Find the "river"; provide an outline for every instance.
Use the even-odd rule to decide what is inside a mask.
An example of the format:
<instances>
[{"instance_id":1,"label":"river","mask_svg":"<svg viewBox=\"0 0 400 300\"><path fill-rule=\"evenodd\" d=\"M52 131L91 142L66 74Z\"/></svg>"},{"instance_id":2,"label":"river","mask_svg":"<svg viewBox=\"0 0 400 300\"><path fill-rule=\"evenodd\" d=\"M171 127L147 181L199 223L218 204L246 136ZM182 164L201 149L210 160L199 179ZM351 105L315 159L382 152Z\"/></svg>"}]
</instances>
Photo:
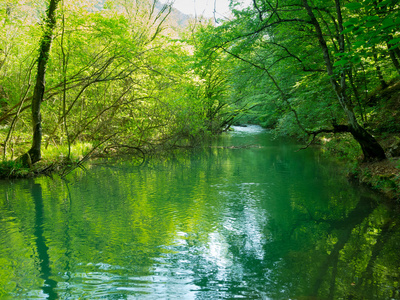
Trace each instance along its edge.
<instances>
[{"instance_id":1,"label":"river","mask_svg":"<svg viewBox=\"0 0 400 300\"><path fill-rule=\"evenodd\" d=\"M0 299L299 299L400 299L400 223L398 210L370 190L351 185L336 166L315 149L297 151L300 146L286 140L273 139L267 131L255 126L235 127L235 132L224 135L209 147L179 152L160 158L149 159L143 164L128 158L93 162L84 170L76 170L65 179L44 177L27 180L4 181L0 185Z\"/></svg>"}]
</instances>

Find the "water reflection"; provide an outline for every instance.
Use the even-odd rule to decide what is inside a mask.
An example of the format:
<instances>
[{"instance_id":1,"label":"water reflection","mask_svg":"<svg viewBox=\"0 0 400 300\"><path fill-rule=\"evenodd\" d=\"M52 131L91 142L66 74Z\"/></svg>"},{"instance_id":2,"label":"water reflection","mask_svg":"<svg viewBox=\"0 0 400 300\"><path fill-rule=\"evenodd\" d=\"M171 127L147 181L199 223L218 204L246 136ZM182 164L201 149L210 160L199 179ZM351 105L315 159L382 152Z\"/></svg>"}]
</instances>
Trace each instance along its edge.
<instances>
[{"instance_id":1,"label":"water reflection","mask_svg":"<svg viewBox=\"0 0 400 300\"><path fill-rule=\"evenodd\" d=\"M35 218L34 235L36 239L36 249L39 261L39 270L40 276L44 281L42 288L44 294L48 295L47 299L58 299L58 296L55 290L57 283L55 280L51 279L52 271L50 265L49 249L46 244L46 240L43 228L45 219L44 218L44 210L42 194L42 188L40 184L32 184L31 189L32 198L33 198L35 206Z\"/></svg>"},{"instance_id":2,"label":"water reflection","mask_svg":"<svg viewBox=\"0 0 400 300\"><path fill-rule=\"evenodd\" d=\"M339 176L330 164L311 151L295 152L297 146L283 141L271 141L267 133L258 129L247 128L238 133L225 136L214 146L198 151L186 152L167 158L151 160L141 167L126 160L92 166L89 172L78 171L68 176L68 182L43 178L0 185L0 190L5 196L0 202L0 298L11 299L258 299L399 299L400 233L398 211L388 207L369 191L355 189Z\"/></svg>"}]
</instances>

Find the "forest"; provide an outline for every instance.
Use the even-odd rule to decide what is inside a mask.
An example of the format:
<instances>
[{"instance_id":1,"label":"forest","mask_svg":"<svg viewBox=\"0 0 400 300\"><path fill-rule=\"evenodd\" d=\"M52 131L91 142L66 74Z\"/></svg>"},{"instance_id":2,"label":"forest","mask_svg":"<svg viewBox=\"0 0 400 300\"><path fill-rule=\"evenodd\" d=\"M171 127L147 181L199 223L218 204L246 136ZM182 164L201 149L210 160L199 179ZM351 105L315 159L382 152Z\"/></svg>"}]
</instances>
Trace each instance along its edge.
<instances>
[{"instance_id":1,"label":"forest","mask_svg":"<svg viewBox=\"0 0 400 300\"><path fill-rule=\"evenodd\" d=\"M212 18L186 15L174 8L174 0L0 0L0 249L0 299L286 299L400 299L400 30L400 2L396 0L230 0L230 13L224 17L216 13Z\"/></svg>"},{"instance_id":2,"label":"forest","mask_svg":"<svg viewBox=\"0 0 400 300\"><path fill-rule=\"evenodd\" d=\"M72 166L77 166L90 157L129 153L144 156L155 151L200 145L209 138L229 129L232 124L259 124L279 135L295 137L303 142L305 148L313 144L322 144L328 152L352 161L377 162L389 159L396 165L395 158L400 155L399 123L400 91L400 5L397 0L331 1L313 0L253 0L249 6L238 0L230 1L231 15L225 18L195 18L184 15L172 7L173 1L163 4L156 0L89 0L83 1L61 0L5 0L0 3L0 132L2 161L0 167L2 177L26 176L32 172L43 173L59 168L64 172Z\"/></svg>"}]
</instances>

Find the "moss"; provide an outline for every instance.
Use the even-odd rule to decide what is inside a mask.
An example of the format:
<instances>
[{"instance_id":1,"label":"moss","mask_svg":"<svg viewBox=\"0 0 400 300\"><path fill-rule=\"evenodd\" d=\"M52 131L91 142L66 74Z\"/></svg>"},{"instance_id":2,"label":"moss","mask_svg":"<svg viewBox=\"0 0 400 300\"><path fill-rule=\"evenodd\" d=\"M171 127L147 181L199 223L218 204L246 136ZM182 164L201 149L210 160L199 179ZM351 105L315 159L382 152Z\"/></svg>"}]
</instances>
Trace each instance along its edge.
<instances>
[{"instance_id":1,"label":"moss","mask_svg":"<svg viewBox=\"0 0 400 300\"><path fill-rule=\"evenodd\" d=\"M392 158L384 161L371 163L365 163L358 166L357 170L357 177L360 182L368 185L374 189L380 191L388 197L397 201L400 201L400 169L399 165L400 159L398 158Z\"/></svg>"}]
</instances>

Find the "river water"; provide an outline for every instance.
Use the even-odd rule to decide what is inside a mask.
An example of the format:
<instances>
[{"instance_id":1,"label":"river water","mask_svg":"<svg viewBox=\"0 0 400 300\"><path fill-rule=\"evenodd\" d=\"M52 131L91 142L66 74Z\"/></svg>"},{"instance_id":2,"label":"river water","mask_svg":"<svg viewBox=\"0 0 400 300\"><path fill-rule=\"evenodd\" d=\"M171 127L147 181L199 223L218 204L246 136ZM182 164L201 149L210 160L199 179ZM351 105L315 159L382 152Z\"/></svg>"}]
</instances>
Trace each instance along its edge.
<instances>
[{"instance_id":1,"label":"river water","mask_svg":"<svg viewBox=\"0 0 400 300\"><path fill-rule=\"evenodd\" d=\"M369 190L352 186L331 162L312 149L297 151L299 146L287 141L272 139L270 134L259 127L236 127L235 132L223 136L210 147L171 154L167 157L150 159L141 165L130 159L95 162L85 171L77 170L64 180L57 178L40 178L0 183L0 299L300 299L400 299L400 223L398 210Z\"/></svg>"}]
</instances>

